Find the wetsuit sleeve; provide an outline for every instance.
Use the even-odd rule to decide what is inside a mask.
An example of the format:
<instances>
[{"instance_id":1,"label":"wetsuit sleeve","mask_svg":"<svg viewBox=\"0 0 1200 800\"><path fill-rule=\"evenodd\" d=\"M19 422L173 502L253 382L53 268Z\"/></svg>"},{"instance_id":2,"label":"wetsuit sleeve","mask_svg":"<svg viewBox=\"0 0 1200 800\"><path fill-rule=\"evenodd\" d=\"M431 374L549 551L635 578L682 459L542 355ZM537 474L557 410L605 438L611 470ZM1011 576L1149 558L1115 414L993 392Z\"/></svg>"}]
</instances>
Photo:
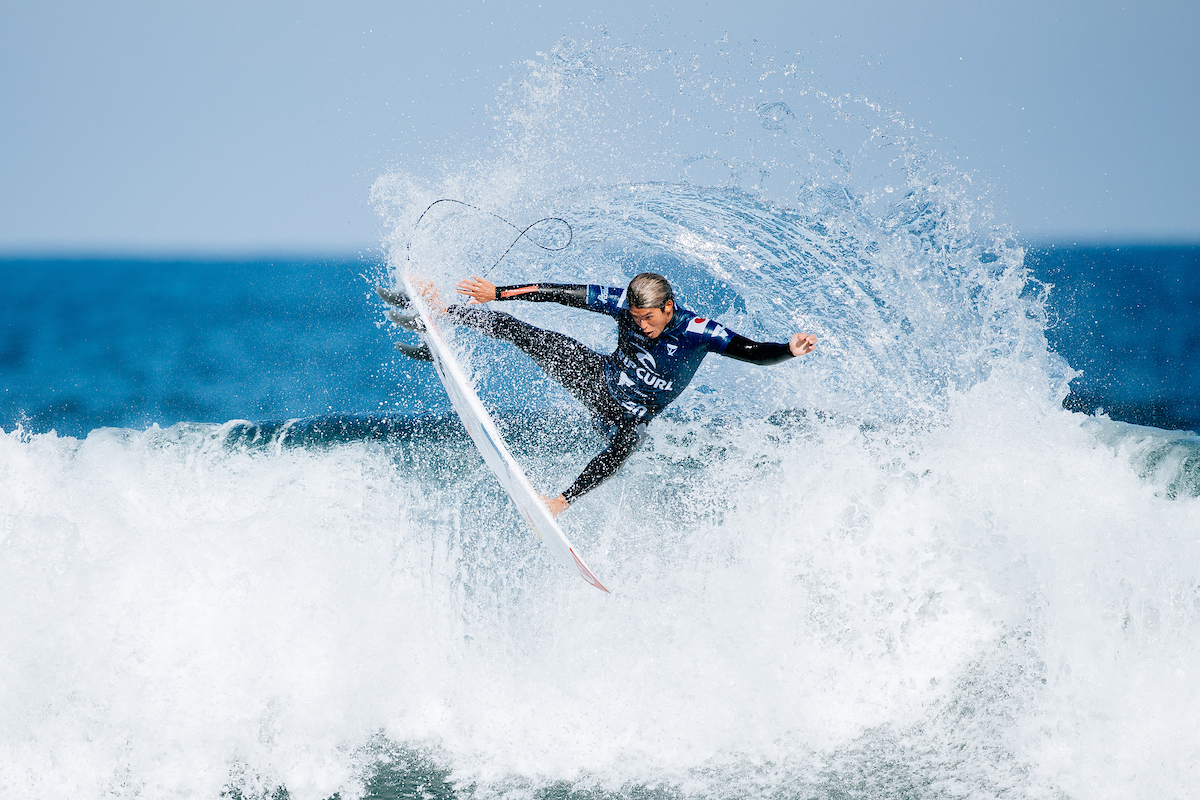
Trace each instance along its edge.
<instances>
[{"instance_id":1,"label":"wetsuit sleeve","mask_svg":"<svg viewBox=\"0 0 1200 800\"><path fill-rule=\"evenodd\" d=\"M574 308L587 308L588 286L581 284L558 284L538 283L497 287L496 300L520 300L534 302L555 302Z\"/></svg>"},{"instance_id":2,"label":"wetsuit sleeve","mask_svg":"<svg viewBox=\"0 0 1200 800\"><path fill-rule=\"evenodd\" d=\"M647 426L643 423L621 425L607 448L599 454L590 462L572 485L562 493L564 498L569 505L579 497L600 485L615 473L644 440Z\"/></svg>"},{"instance_id":3,"label":"wetsuit sleeve","mask_svg":"<svg viewBox=\"0 0 1200 800\"><path fill-rule=\"evenodd\" d=\"M740 335L734 333L720 354L738 360L759 365L774 365L793 358L790 348L788 343L762 342L756 342Z\"/></svg>"}]
</instances>

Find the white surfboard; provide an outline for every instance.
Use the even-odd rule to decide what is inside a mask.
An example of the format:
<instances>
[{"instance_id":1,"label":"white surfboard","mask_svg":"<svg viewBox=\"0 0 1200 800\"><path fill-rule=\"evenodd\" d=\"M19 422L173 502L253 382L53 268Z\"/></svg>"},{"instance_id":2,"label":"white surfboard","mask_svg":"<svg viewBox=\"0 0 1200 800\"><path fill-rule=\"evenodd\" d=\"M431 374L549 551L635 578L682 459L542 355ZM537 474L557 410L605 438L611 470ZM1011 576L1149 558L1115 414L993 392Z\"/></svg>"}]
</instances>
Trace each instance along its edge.
<instances>
[{"instance_id":1,"label":"white surfboard","mask_svg":"<svg viewBox=\"0 0 1200 800\"><path fill-rule=\"evenodd\" d=\"M404 285L414 308L419 314L424 329L421 334L428 348L437 372L457 413L487 464L511 498L525 520L558 561L577 570L585 581L604 592L609 592L577 553L517 462L511 454L494 423L465 374L423 298L405 275Z\"/></svg>"}]
</instances>

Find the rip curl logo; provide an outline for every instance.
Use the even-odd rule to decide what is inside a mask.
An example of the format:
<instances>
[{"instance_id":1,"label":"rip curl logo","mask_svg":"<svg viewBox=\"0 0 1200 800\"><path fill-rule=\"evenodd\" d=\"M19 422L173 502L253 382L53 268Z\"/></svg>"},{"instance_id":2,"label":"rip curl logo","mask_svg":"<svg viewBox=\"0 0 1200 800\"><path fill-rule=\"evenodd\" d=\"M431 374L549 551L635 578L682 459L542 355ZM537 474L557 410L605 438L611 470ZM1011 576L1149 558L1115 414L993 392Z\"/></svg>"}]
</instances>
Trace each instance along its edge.
<instances>
[{"instance_id":1,"label":"rip curl logo","mask_svg":"<svg viewBox=\"0 0 1200 800\"><path fill-rule=\"evenodd\" d=\"M668 380L648 370L642 369L638 369L635 374L648 386L655 390L671 390L673 387L673 381Z\"/></svg>"},{"instance_id":2,"label":"rip curl logo","mask_svg":"<svg viewBox=\"0 0 1200 800\"><path fill-rule=\"evenodd\" d=\"M666 344L666 349L669 356L674 356L678 350L678 346L673 344Z\"/></svg>"},{"instance_id":3,"label":"rip curl logo","mask_svg":"<svg viewBox=\"0 0 1200 800\"><path fill-rule=\"evenodd\" d=\"M644 367L631 364L635 376L648 387L654 390L673 390L673 382ZM617 387L634 387L638 384L624 371L621 371L617 378ZM638 354L638 360L643 362L642 355L646 355L652 365L655 361L647 354Z\"/></svg>"},{"instance_id":4,"label":"rip curl logo","mask_svg":"<svg viewBox=\"0 0 1200 800\"><path fill-rule=\"evenodd\" d=\"M671 390L673 387L673 381L667 379L650 370L640 368L634 371L637 378L652 390Z\"/></svg>"},{"instance_id":5,"label":"rip curl logo","mask_svg":"<svg viewBox=\"0 0 1200 800\"><path fill-rule=\"evenodd\" d=\"M638 347L635 357L640 366L633 371L636 377L653 390L669 390L673 388L673 382L656 373L656 361L650 353Z\"/></svg>"}]
</instances>

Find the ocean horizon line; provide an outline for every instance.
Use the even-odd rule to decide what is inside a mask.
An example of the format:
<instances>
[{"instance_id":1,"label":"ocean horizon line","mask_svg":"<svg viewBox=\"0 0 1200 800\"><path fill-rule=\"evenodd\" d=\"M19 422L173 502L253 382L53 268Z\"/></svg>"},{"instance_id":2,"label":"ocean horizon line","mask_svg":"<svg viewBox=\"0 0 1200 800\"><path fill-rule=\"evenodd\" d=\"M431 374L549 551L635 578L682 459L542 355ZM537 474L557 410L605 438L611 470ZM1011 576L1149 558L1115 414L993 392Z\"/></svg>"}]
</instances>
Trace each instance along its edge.
<instances>
[{"instance_id":1,"label":"ocean horizon line","mask_svg":"<svg viewBox=\"0 0 1200 800\"><path fill-rule=\"evenodd\" d=\"M378 245L364 245L356 249L263 247L196 249L186 248L141 249L134 247L128 249L99 247L91 248L39 249L35 248L6 250L0 248L0 262L112 262L119 261L205 263L237 263L271 261L348 261L374 259L386 260L386 249L382 243ZM1179 250L1200 249L1200 238L1148 238L1092 239L1081 237L1036 241L1017 241L1028 250L1039 251L1066 249L1116 251L1124 249L1162 249Z\"/></svg>"},{"instance_id":2,"label":"ocean horizon line","mask_svg":"<svg viewBox=\"0 0 1200 800\"><path fill-rule=\"evenodd\" d=\"M110 250L106 249L84 250L0 250L0 263L33 262L116 262L120 261L182 263L240 263L270 261L306 262L311 261L349 261L387 258L383 246L364 247L357 250L263 248L195 250L184 249L172 250Z\"/></svg>"}]
</instances>

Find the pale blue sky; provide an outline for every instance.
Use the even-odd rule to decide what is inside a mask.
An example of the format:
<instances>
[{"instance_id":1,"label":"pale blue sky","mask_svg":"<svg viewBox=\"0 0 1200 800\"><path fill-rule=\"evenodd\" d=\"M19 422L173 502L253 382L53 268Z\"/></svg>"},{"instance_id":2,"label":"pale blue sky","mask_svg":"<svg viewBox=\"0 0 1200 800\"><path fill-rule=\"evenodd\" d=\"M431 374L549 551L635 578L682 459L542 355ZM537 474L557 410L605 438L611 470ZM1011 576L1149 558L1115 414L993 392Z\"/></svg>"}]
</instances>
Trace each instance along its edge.
<instances>
[{"instance_id":1,"label":"pale blue sky","mask_svg":"<svg viewBox=\"0 0 1200 800\"><path fill-rule=\"evenodd\" d=\"M534 3L496 0L423 4L390 2L308 3L1 2L0 7L0 253L59 252L132 253L361 252L377 247L385 230L367 196L373 180L398 161L442 156L485 132L498 87L563 36L593 37L600 25L616 43L651 30L678 50L720 39L759 43L801 58L821 89L869 95L928 131L940 152L968 160L981 184L992 185L995 208L1024 241L1200 241L1200 157L1196 143L1200 112L1200 4L1189 2L868 2Z\"/></svg>"}]
</instances>

